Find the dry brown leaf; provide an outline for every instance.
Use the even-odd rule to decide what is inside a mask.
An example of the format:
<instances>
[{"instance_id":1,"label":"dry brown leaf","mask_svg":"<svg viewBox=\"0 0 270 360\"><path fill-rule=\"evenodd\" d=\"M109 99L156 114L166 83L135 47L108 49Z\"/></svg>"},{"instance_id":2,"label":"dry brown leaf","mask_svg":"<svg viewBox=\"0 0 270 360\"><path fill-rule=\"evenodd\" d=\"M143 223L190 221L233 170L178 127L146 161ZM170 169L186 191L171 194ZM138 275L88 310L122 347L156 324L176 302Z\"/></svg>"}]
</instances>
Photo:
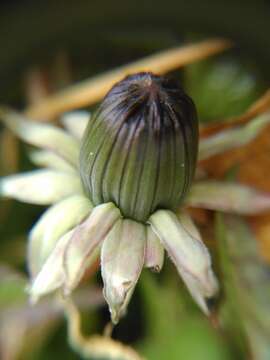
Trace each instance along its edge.
<instances>
[{"instance_id":1,"label":"dry brown leaf","mask_svg":"<svg viewBox=\"0 0 270 360\"><path fill-rule=\"evenodd\" d=\"M270 129L269 125L256 139L249 144L240 148L230 151L220 155L214 156L212 158L202 161L201 164L202 168L208 173L210 177L220 179L218 178L223 178L226 173L235 166L237 167L237 179L242 183L253 186L263 191L270 192L270 139L269 135Z\"/></svg>"},{"instance_id":2,"label":"dry brown leaf","mask_svg":"<svg viewBox=\"0 0 270 360\"><path fill-rule=\"evenodd\" d=\"M270 263L270 212L268 212L262 215L250 218L249 217L249 222L258 240L259 250L262 257L266 262Z\"/></svg>"},{"instance_id":3,"label":"dry brown leaf","mask_svg":"<svg viewBox=\"0 0 270 360\"><path fill-rule=\"evenodd\" d=\"M0 175L5 175L17 172L18 168L19 157L18 150L18 141L14 135L7 129L2 129L0 136ZM8 215L11 207L12 201L6 201L0 208L0 218L3 223Z\"/></svg>"},{"instance_id":4,"label":"dry brown leaf","mask_svg":"<svg viewBox=\"0 0 270 360\"><path fill-rule=\"evenodd\" d=\"M222 178L232 167L237 167L237 178L239 182L252 186L263 191L270 192L270 126L268 126L256 139L246 146L215 156L207 160L201 162L202 169L207 172L209 176L217 179ZM246 123L256 116L270 109L270 90L267 90L265 94L260 98L243 114L220 123L207 126L202 129L200 133L202 137L205 137L226 129L231 128ZM261 215L250 217L248 220L257 238L260 252L263 259L270 263L270 212Z\"/></svg>"},{"instance_id":5,"label":"dry brown leaf","mask_svg":"<svg viewBox=\"0 0 270 360\"><path fill-rule=\"evenodd\" d=\"M50 83L49 79L48 72L43 69L37 68L32 68L26 73L24 77L24 81L25 97L28 104L32 105L38 103L47 96L49 95L50 91Z\"/></svg>"},{"instance_id":6,"label":"dry brown leaf","mask_svg":"<svg viewBox=\"0 0 270 360\"><path fill-rule=\"evenodd\" d=\"M225 129L233 128L233 127L245 124L246 123L254 118L260 114L264 113L270 109L270 89L268 89L259 99L248 108L246 112L238 116L223 120L216 123L203 126L200 130L200 137L206 137L210 135L214 134Z\"/></svg>"},{"instance_id":7,"label":"dry brown leaf","mask_svg":"<svg viewBox=\"0 0 270 360\"><path fill-rule=\"evenodd\" d=\"M0 138L0 150L1 148L0 154L1 174L7 174L16 172L18 169L18 163L19 159L18 150L18 141L14 135L8 129L4 129L1 131Z\"/></svg>"},{"instance_id":8,"label":"dry brown leaf","mask_svg":"<svg viewBox=\"0 0 270 360\"><path fill-rule=\"evenodd\" d=\"M237 180L242 183L249 185L263 191L270 192L270 126L268 126L253 142L241 148L229 151L221 155L216 156L202 162L201 164L204 170L208 173L210 177L218 179L223 178L226 173L235 166L237 167ZM266 261L270 262L270 212L265 214L260 215L249 218L249 223L251 224L257 238L261 255Z\"/></svg>"}]
</instances>

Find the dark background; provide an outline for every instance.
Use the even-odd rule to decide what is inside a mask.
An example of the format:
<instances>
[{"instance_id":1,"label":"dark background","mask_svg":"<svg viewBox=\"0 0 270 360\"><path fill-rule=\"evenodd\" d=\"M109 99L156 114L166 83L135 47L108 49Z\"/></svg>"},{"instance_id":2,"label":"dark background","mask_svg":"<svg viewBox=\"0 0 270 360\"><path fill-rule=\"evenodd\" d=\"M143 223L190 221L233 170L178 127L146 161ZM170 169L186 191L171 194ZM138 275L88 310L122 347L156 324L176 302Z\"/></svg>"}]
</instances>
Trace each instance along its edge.
<instances>
[{"instance_id":1,"label":"dark background","mask_svg":"<svg viewBox=\"0 0 270 360\"><path fill-rule=\"evenodd\" d=\"M269 36L270 30L270 2L260 0L230 0L218 1L214 0L162 1L87 1L79 0L75 1L65 0L52 1L30 0L18 1L1 1L0 20L0 95L1 101L18 100L21 90L18 86L18 80L31 65L48 63L56 53L63 50L68 51L74 66L74 79L78 79L121 64L160 49L176 45L185 37L195 34L218 36L226 37L234 41L247 58L255 58L258 65L266 76L270 76L269 62L270 56Z\"/></svg>"}]
</instances>

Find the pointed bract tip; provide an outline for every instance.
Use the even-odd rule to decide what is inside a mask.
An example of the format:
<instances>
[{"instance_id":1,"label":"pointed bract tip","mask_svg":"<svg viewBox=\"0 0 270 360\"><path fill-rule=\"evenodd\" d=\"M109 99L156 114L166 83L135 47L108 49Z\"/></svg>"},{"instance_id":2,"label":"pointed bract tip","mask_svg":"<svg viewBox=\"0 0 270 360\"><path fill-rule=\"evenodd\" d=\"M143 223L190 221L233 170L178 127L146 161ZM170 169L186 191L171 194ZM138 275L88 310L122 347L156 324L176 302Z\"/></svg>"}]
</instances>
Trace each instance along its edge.
<instances>
[{"instance_id":1,"label":"pointed bract tip","mask_svg":"<svg viewBox=\"0 0 270 360\"><path fill-rule=\"evenodd\" d=\"M125 315L127 307L143 267L144 262L146 239L146 231L145 226L132 220L124 219L120 219L114 226L106 238L102 246L101 255L101 268L104 285L104 296L109 306L112 321L115 325L121 317Z\"/></svg>"},{"instance_id":2,"label":"pointed bract tip","mask_svg":"<svg viewBox=\"0 0 270 360\"><path fill-rule=\"evenodd\" d=\"M218 290L218 283L212 269L210 254L202 241L198 230L189 216L185 214L181 214L177 216L172 212L168 210L159 210L152 215L149 220L153 229L156 233L170 256L183 280L195 301L205 314L210 314L205 300L214 296Z\"/></svg>"}]
</instances>

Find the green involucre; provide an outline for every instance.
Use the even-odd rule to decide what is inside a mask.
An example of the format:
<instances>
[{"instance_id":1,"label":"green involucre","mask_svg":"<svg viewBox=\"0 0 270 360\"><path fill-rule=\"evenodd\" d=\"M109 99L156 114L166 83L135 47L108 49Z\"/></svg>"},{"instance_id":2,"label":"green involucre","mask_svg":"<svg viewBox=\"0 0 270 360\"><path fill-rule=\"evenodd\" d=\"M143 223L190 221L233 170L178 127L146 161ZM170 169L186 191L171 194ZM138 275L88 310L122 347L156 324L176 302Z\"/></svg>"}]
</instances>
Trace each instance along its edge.
<instances>
[{"instance_id":1,"label":"green involucre","mask_svg":"<svg viewBox=\"0 0 270 360\"><path fill-rule=\"evenodd\" d=\"M84 188L94 205L112 201L118 206L124 216L138 221L146 222L150 215L157 209L169 209L173 210L181 204L192 182L196 163L198 143L198 125L195 107L192 101L174 81L148 73L141 73L127 77L115 85L106 96L94 116L89 122L82 142L80 156L80 172Z\"/></svg>"}]
</instances>

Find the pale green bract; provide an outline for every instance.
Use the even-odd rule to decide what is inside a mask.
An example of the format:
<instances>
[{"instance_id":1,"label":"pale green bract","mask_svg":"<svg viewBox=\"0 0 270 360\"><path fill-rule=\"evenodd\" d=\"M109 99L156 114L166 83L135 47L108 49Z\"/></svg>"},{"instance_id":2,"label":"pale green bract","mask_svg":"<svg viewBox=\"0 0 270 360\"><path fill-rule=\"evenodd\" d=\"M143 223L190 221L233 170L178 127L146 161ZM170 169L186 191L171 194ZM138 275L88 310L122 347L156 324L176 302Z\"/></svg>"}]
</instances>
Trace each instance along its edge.
<instances>
[{"instance_id":1,"label":"pale green bract","mask_svg":"<svg viewBox=\"0 0 270 360\"><path fill-rule=\"evenodd\" d=\"M1 117L7 127L23 140L39 148L39 152L29 153L33 162L44 169L21 174L2 177L0 181L0 193L2 197L8 197L29 203L51 205L30 232L28 247L28 265L31 275L29 291L32 302L36 301L42 296L61 288L68 296L78 285L86 270L96 262L101 252L101 269L104 285L104 294L109 306L113 322L117 323L120 317L126 313L127 307L143 267L149 268L155 271L160 271L163 265L165 249L174 263L180 275L199 307L208 315L207 298L214 296L218 289L217 281L211 267L211 261L209 253L202 241L198 230L183 208L178 214L168 210L158 210L153 213L146 224L123 217L119 209L112 203L106 203L94 207L83 192L78 171L78 158L80 139L88 119L85 112L81 113L75 112L62 119L65 130L43 123L37 124L24 118L18 113L4 109L1 113ZM256 213L270 208L270 197L240 184L204 181L193 184L185 205L239 213ZM226 134L203 140L200 148L202 152L201 159L237 146L237 138L242 138L245 143L255 136L246 136L252 127L256 134L270 121L270 117L267 113L261 121L256 119L249 124L230 131L230 137Z\"/></svg>"}]
</instances>

